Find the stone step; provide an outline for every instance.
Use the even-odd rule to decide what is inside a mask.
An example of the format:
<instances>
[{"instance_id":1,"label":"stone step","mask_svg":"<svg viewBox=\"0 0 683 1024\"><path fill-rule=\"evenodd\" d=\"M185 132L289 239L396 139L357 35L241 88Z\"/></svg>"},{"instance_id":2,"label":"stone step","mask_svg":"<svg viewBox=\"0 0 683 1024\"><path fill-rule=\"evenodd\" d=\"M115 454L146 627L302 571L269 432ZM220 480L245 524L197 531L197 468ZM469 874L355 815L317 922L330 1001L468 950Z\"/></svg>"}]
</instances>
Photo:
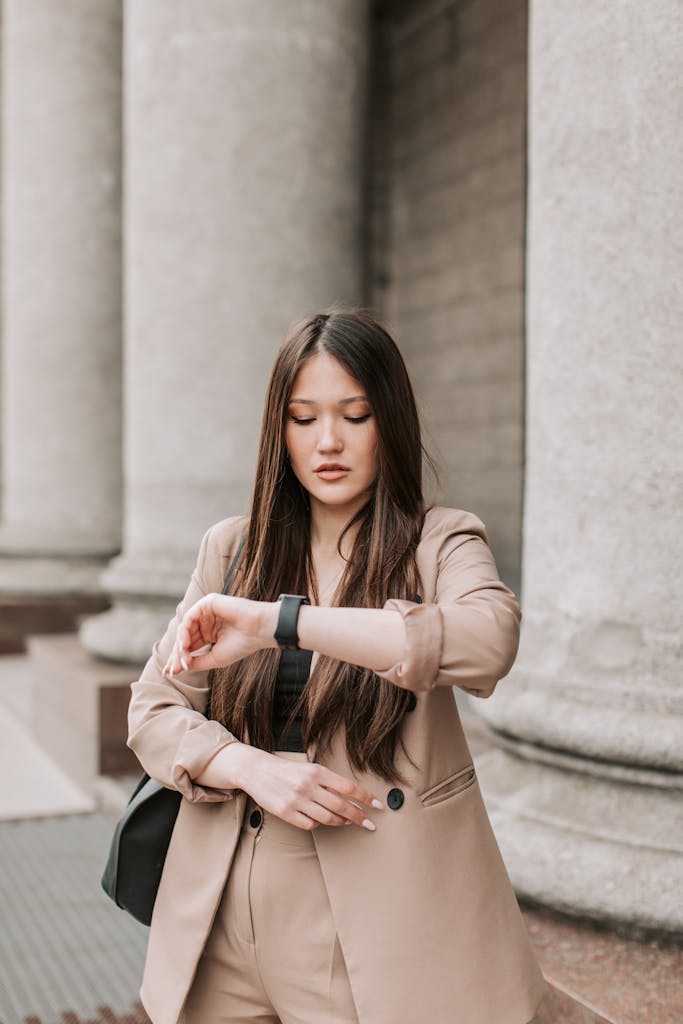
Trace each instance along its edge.
<instances>
[{"instance_id":1,"label":"stone step","mask_svg":"<svg viewBox=\"0 0 683 1024\"><path fill-rule=\"evenodd\" d=\"M683 947L664 940L628 937L591 922L569 919L543 908L523 907L523 913L533 946L549 985L549 992L532 1024L680 1024L683 1019Z\"/></svg>"},{"instance_id":2,"label":"stone step","mask_svg":"<svg viewBox=\"0 0 683 1024\"><path fill-rule=\"evenodd\" d=\"M105 596L84 594L75 596L68 595L45 596L0 594L0 655L22 654L26 649L26 637L32 634L48 634L73 632L83 617L97 614L108 609L111 604Z\"/></svg>"},{"instance_id":3,"label":"stone step","mask_svg":"<svg viewBox=\"0 0 683 1024\"><path fill-rule=\"evenodd\" d=\"M96 804L92 795L82 788L50 757L36 740L30 729L11 711L0 703L0 776L4 781L0 794L0 821L26 819L65 815L84 814L95 810Z\"/></svg>"},{"instance_id":4,"label":"stone step","mask_svg":"<svg viewBox=\"0 0 683 1024\"><path fill-rule=\"evenodd\" d=\"M587 1005L579 998L564 991L550 979L546 978L548 982L548 993L532 1024L620 1024L612 1018L606 1017Z\"/></svg>"}]
</instances>

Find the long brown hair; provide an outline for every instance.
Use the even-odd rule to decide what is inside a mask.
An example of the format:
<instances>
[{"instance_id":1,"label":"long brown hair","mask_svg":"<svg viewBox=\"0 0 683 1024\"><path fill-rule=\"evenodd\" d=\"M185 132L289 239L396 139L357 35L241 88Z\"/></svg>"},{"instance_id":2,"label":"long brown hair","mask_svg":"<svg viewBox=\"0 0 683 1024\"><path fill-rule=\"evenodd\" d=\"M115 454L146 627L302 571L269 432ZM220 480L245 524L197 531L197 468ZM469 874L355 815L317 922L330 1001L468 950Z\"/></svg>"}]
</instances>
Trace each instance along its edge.
<instances>
[{"instance_id":1,"label":"long brown hair","mask_svg":"<svg viewBox=\"0 0 683 1024\"><path fill-rule=\"evenodd\" d=\"M285 441L287 405L297 373L309 357L321 351L335 358L364 389L376 422L378 437L378 472L369 500L347 525L359 524L353 548L331 603L342 606L381 608L388 597L415 599L421 588L415 555L425 515L422 487L423 444L413 391L402 356L390 335L368 309L332 309L292 324L276 358L265 400L247 542L230 592L252 599L273 602L282 592L315 594L310 545L310 509L308 495L290 468ZM390 781L404 781L393 765L404 713L414 704L414 695L365 669L321 655L284 730L301 711L303 746L315 745L316 754L329 749L334 732L343 726L348 760L358 771L371 771ZM250 744L271 752L274 748L272 713L280 651L269 648L210 674L212 716L241 739L246 725Z\"/></svg>"}]
</instances>

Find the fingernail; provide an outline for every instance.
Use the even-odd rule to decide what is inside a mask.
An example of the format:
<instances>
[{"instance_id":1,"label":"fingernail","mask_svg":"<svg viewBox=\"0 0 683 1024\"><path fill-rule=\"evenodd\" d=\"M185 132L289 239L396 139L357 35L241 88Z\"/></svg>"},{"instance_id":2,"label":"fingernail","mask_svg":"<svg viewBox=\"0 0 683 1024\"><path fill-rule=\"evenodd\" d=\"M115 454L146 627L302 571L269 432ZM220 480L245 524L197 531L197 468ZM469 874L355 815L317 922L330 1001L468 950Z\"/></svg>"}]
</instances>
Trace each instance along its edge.
<instances>
[{"instance_id":1,"label":"fingernail","mask_svg":"<svg viewBox=\"0 0 683 1024\"><path fill-rule=\"evenodd\" d=\"M374 798L371 805L372 806L378 809L385 809L385 805L378 799Z\"/></svg>"},{"instance_id":2,"label":"fingernail","mask_svg":"<svg viewBox=\"0 0 683 1024\"><path fill-rule=\"evenodd\" d=\"M373 831L377 829L373 822L366 818L362 822L363 827Z\"/></svg>"},{"instance_id":3,"label":"fingernail","mask_svg":"<svg viewBox=\"0 0 683 1024\"><path fill-rule=\"evenodd\" d=\"M186 659L181 657L180 662L183 667L185 671L189 671L188 666Z\"/></svg>"}]
</instances>

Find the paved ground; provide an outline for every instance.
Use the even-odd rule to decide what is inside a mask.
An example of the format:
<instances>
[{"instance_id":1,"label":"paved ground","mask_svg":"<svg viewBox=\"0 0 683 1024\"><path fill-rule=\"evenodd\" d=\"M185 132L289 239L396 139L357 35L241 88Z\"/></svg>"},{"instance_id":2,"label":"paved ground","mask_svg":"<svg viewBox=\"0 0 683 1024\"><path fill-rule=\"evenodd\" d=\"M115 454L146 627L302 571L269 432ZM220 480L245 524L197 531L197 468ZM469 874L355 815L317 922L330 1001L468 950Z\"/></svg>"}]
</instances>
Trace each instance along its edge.
<instances>
[{"instance_id":1,"label":"paved ground","mask_svg":"<svg viewBox=\"0 0 683 1024\"><path fill-rule=\"evenodd\" d=\"M110 903L99 885L113 828L112 820L94 811L95 803L36 745L31 732L32 687L26 657L4 656L0 658L0 918L0 1024L137 1024L148 1019L137 1003L148 931Z\"/></svg>"},{"instance_id":2,"label":"paved ground","mask_svg":"<svg viewBox=\"0 0 683 1024\"><path fill-rule=\"evenodd\" d=\"M0 1024L22 1024L31 1017L31 1024L70 1024L93 1019L105 1021L131 1013L137 1002L148 931L112 904L99 886L112 829L111 821L98 813L0 823L0 906L3 912L0 933Z\"/></svg>"}]
</instances>

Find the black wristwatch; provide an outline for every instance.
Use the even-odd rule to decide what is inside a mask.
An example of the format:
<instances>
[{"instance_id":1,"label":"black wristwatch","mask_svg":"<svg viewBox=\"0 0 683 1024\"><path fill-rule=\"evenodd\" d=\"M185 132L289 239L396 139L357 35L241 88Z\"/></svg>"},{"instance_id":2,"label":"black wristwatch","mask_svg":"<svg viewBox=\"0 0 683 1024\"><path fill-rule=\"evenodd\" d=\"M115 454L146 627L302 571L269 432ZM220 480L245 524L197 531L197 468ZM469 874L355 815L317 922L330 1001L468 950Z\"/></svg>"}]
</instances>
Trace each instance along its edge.
<instances>
[{"instance_id":1,"label":"black wristwatch","mask_svg":"<svg viewBox=\"0 0 683 1024\"><path fill-rule=\"evenodd\" d=\"M278 599L280 603L279 615L274 637L280 647L285 650L299 650L298 644L297 623L301 605L310 603L309 598L301 595L281 594Z\"/></svg>"}]
</instances>

